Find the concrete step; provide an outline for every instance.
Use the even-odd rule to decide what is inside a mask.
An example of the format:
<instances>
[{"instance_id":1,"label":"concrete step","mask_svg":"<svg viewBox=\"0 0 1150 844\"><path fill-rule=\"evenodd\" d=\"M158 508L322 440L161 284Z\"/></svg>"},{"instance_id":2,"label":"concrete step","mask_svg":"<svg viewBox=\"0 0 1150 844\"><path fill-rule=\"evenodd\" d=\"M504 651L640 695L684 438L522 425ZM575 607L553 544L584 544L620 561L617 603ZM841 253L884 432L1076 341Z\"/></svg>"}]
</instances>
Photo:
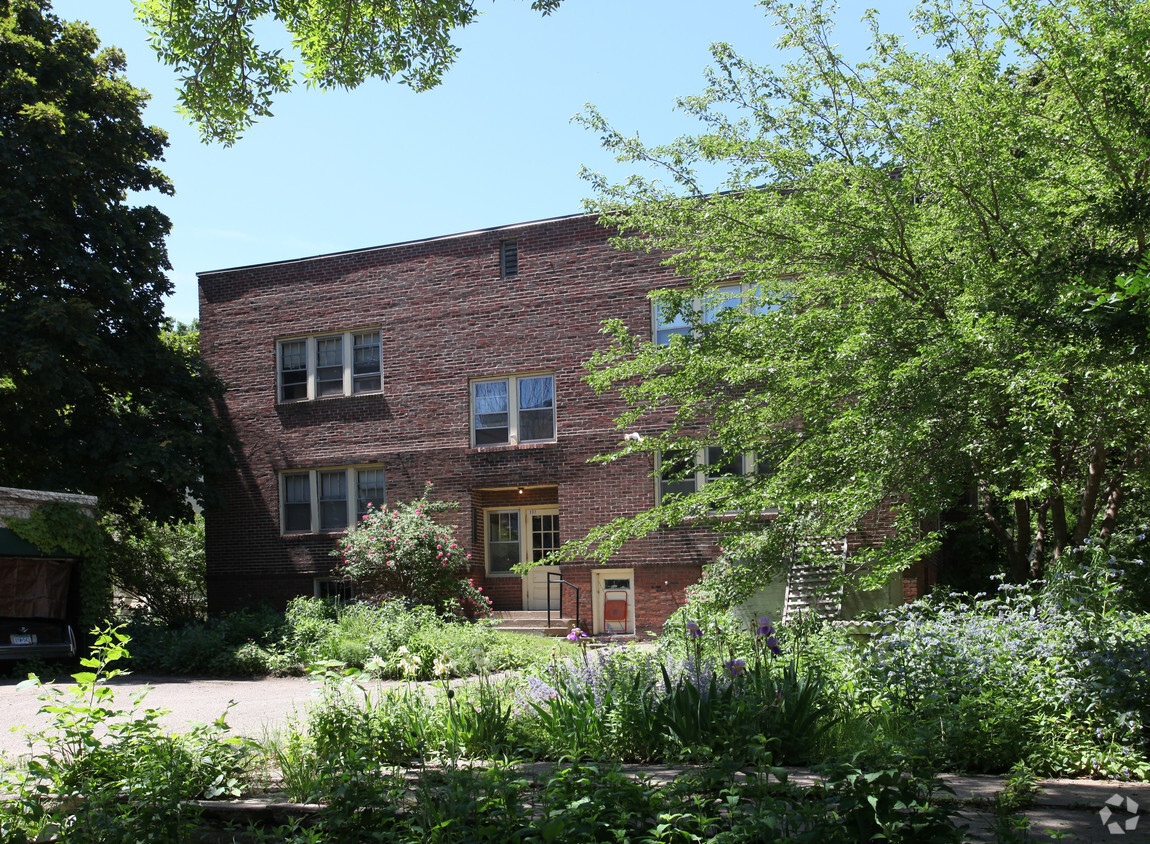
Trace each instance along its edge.
<instances>
[{"instance_id":1,"label":"concrete step","mask_svg":"<svg viewBox=\"0 0 1150 844\"><path fill-rule=\"evenodd\" d=\"M558 637L567 635L574 623L573 619L560 617L556 612L552 612L549 627L546 611L498 611L493 613L497 629L503 632L513 632L528 635L549 636Z\"/></svg>"}]
</instances>

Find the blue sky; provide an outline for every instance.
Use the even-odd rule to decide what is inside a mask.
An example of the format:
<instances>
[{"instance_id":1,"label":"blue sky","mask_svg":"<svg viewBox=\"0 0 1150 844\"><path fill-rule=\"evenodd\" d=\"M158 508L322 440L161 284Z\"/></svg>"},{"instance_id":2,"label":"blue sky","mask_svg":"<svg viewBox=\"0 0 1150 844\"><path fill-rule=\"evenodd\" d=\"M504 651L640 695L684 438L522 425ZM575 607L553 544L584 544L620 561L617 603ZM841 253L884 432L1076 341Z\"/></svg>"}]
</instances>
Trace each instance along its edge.
<instances>
[{"instance_id":1,"label":"blue sky","mask_svg":"<svg viewBox=\"0 0 1150 844\"><path fill-rule=\"evenodd\" d=\"M175 184L175 197L145 196L173 220L168 244L175 293L165 305L170 317L186 322L197 316L196 272L404 241L579 212L590 187L578 177L581 166L621 174L592 134L570 120L591 102L621 130L658 143L694 129L674 108L675 97L699 92L711 42L726 41L762 64L780 60L773 47L778 35L759 7L746 0L569 0L548 18L542 18L523 0L478 1L484 16L457 37L463 52L440 88L419 95L400 85L371 82L352 92L322 92L300 88L274 103L275 116L253 127L232 148L202 144L195 129L175 112L175 74L156 60L127 0L55 0L52 7L59 18L91 22L104 42L125 50L129 80L153 94L145 117L169 132L170 145L161 168ZM838 34L846 52L859 55L865 44L858 21L866 5L847 4ZM906 32L908 0L878 3L885 29Z\"/></svg>"}]
</instances>

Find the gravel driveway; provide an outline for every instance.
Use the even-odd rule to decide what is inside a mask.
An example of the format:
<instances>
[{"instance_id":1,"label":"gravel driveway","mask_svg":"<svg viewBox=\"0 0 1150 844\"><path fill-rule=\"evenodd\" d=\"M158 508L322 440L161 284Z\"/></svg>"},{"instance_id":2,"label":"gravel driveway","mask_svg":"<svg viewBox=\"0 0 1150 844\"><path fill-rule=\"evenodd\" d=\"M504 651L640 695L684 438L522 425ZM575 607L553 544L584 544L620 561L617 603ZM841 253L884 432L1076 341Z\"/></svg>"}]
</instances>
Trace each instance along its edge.
<instances>
[{"instance_id":1,"label":"gravel driveway","mask_svg":"<svg viewBox=\"0 0 1150 844\"><path fill-rule=\"evenodd\" d=\"M114 679L107 684L115 690L117 706L130 706L132 694L146 688L150 689L142 706L171 711L160 720L166 728L178 732L186 730L189 724L212 722L224 712L230 700L235 702L226 719L234 733L259 738L269 729L275 729L292 712L304 713L313 701L312 692L318 685L303 678L269 678L250 680L197 679L131 675ZM40 728L47 724L49 719L36 713L42 704L35 689L16 690L19 680L0 680L0 752L14 756L28 753L21 727Z\"/></svg>"}]
</instances>

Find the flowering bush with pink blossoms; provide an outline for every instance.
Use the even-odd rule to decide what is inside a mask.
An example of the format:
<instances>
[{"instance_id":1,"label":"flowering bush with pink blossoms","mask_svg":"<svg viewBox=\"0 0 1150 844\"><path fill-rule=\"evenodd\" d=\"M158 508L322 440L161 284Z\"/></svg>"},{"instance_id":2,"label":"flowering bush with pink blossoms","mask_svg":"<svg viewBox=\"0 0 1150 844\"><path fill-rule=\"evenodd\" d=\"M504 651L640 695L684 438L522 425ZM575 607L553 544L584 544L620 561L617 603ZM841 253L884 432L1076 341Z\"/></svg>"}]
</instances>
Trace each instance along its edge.
<instances>
[{"instance_id":1,"label":"flowering bush with pink blossoms","mask_svg":"<svg viewBox=\"0 0 1150 844\"><path fill-rule=\"evenodd\" d=\"M452 528L438 523L433 515L455 507L453 503L428 500L427 491L422 498L391 507L369 508L368 513L338 541L338 548L333 553L341 556L340 572L354 581L359 596L372 601L400 597L410 605L429 605L442 615L475 619L491 615L491 603L468 576L469 557L455 540Z\"/></svg>"}]
</instances>

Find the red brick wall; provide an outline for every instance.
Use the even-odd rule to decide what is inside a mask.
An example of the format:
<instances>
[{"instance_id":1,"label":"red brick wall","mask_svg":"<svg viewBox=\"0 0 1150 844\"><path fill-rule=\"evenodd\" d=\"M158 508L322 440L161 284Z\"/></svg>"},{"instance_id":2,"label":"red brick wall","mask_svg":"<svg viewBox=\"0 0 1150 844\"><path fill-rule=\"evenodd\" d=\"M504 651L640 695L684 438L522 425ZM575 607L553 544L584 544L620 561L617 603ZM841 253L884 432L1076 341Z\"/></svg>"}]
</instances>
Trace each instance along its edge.
<instances>
[{"instance_id":1,"label":"red brick wall","mask_svg":"<svg viewBox=\"0 0 1150 844\"><path fill-rule=\"evenodd\" d=\"M293 596L312 593L312 578L332 573L334 534L280 536L278 473L284 470L377 463L385 472L389 502L418 498L432 481L432 496L460 504L448 517L472 557L472 575L502 610L522 607L519 579L484 576L484 507L558 505L562 538L577 538L593 527L652 506L655 493L650 457L592 465L588 458L614 449L622 438L613 421L624 407L614 395L597 396L584 382L586 359L609 343L599 330L603 319L621 318L633 333L650 336L649 290L679 284L656 256L617 251L593 218L578 216L308 259L200 274L200 347L229 388L219 412L240 440L234 472L214 480L227 503L224 511L207 514L207 577L210 610L217 612L264 601L280 607ZM382 393L293 403L277 403L276 339L368 327L382 326ZM470 446L470 378L554 371L557 435L555 443L476 449ZM710 533L681 527L630 542L611 562L612 567L635 568L636 630L657 630L716 552ZM889 512L874 513L849 539L852 552L890 530ZM519 275L500 278L500 240L518 239ZM585 613L589 625L590 574L587 565L568 565L563 577L584 586Z\"/></svg>"},{"instance_id":2,"label":"red brick wall","mask_svg":"<svg viewBox=\"0 0 1150 844\"><path fill-rule=\"evenodd\" d=\"M208 589L211 610L220 611L261 601L280 606L294 595L312 593L312 578L331 573L333 534L280 536L278 471L371 463L385 469L389 502L416 498L430 480L434 497L460 502L451 515L461 543L471 551L474 577L502 610L520 608L519 579L484 578L483 507L558 504L563 539L578 537L593 526L647 508L655 502L650 459L636 459L605 465L587 463L590 456L612 450L622 439L612 420L624 407L613 395L597 396L584 382L584 360L608 342L598 329L605 318L622 318L635 333L650 333L649 289L676 285L675 277L652 256L615 250L607 242L609 232L587 217L567 218L310 259L200 274L201 350L229 387L221 411L242 444L233 473L214 480L225 496L226 510L207 515ZM292 403L276 403L276 339L339 330L382 325L383 393ZM544 370L555 372L557 442L479 450L470 447L470 378ZM628 544L611 565L636 568L637 628L656 630L715 551L709 535L677 529ZM499 277L499 242L512 236L519 241L519 276ZM587 580L584 602L590 594L587 566L567 566L565 578Z\"/></svg>"}]
</instances>

